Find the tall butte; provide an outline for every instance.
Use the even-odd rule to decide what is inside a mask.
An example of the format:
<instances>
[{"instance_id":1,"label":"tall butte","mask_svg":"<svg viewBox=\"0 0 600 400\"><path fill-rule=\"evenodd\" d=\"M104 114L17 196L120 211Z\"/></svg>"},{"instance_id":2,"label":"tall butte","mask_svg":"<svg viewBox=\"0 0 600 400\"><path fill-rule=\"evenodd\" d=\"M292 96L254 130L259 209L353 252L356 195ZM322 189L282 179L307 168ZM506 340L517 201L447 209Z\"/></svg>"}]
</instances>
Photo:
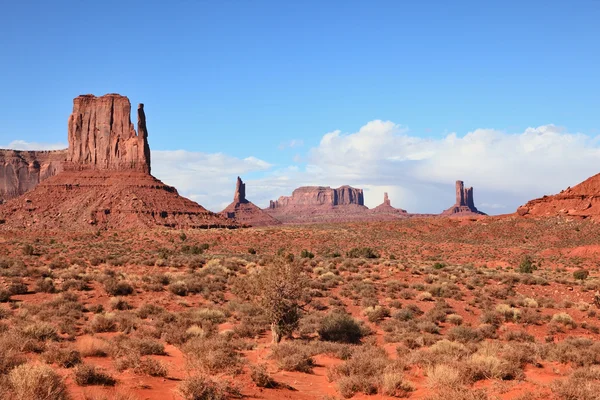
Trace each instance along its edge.
<instances>
[{"instance_id":1,"label":"tall butte","mask_svg":"<svg viewBox=\"0 0 600 400\"><path fill-rule=\"evenodd\" d=\"M246 186L239 176L237 179L233 202L227 206L224 210L219 213L223 216L245 226L253 226L257 227L262 226L278 225L282 223L270 215L251 202L246 199Z\"/></svg>"},{"instance_id":2,"label":"tall butte","mask_svg":"<svg viewBox=\"0 0 600 400\"><path fill-rule=\"evenodd\" d=\"M455 185L456 195L456 201L454 205L448 209L443 212L442 211L442 215L453 216L464 216L477 214L480 215L487 215L476 208L474 204L473 193L473 187L464 188L464 181L457 180Z\"/></svg>"},{"instance_id":3,"label":"tall butte","mask_svg":"<svg viewBox=\"0 0 600 400\"><path fill-rule=\"evenodd\" d=\"M0 219L5 221L4 226L11 228L63 229L87 229L110 228L120 229L159 226L183 228L237 227L238 224L209 211L196 203L179 195L176 190L150 175L150 152L144 107L141 103L138 109L138 128L137 133L130 119L131 107L128 98L117 94L110 94L103 96L83 95L74 99L73 111L68 120L68 138L69 146L56 174L40 180L39 184L23 195L12 199L0 206Z\"/></svg>"}]
</instances>

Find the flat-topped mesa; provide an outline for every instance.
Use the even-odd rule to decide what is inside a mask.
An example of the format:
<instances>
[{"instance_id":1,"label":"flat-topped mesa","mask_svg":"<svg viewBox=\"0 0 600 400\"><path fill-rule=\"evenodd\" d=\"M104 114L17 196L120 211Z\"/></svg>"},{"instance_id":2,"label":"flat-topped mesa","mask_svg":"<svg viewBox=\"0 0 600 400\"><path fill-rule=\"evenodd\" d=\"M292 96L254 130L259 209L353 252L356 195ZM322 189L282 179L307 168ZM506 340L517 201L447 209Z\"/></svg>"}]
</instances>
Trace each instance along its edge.
<instances>
[{"instance_id":1,"label":"flat-topped mesa","mask_svg":"<svg viewBox=\"0 0 600 400\"><path fill-rule=\"evenodd\" d=\"M282 196L275 201L271 200L269 208L274 209L292 206L332 206L353 205L364 206L364 197L363 190L346 185L335 189L330 187L312 186L301 187L294 190L291 196Z\"/></svg>"},{"instance_id":2,"label":"flat-topped mesa","mask_svg":"<svg viewBox=\"0 0 600 400\"><path fill-rule=\"evenodd\" d=\"M65 168L77 170L86 169L124 171L129 170L150 173L150 150L148 142L148 135L143 104L138 105L138 132L136 132L130 118L131 110L131 104L127 97L116 94L108 94L98 97L91 95L82 95L74 99L73 111L68 120L68 138L69 146Z\"/></svg>"},{"instance_id":3,"label":"flat-topped mesa","mask_svg":"<svg viewBox=\"0 0 600 400\"><path fill-rule=\"evenodd\" d=\"M460 214L464 215L469 214L474 214L487 215L477 209L474 204L473 193L473 187L464 188L464 181L457 180L455 186L456 201L453 206L443 212L442 211L442 215L447 215Z\"/></svg>"}]
</instances>

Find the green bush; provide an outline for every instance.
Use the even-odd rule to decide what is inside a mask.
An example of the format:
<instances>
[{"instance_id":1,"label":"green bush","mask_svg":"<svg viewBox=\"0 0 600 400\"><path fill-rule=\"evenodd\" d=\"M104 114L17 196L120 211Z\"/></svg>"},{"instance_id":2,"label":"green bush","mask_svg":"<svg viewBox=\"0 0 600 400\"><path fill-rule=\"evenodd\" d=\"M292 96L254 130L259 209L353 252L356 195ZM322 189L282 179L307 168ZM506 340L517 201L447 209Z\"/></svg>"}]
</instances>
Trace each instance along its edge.
<instances>
[{"instance_id":1,"label":"green bush","mask_svg":"<svg viewBox=\"0 0 600 400\"><path fill-rule=\"evenodd\" d=\"M353 318L348 314L337 312L333 312L324 317L321 321L318 330L321 340L334 342L349 343L359 343L364 335L363 327Z\"/></svg>"},{"instance_id":2,"label":"green bush","mask_svg":"<svg viewBox=\"0 0 600 400\"><path fill-rule=\"evenodd\" d=\"M352 258L366 258L370 259L379 258L380 256L379 254L375 252L372 248L368 247L363 247L361 248L354 248L347 252L347 257Z\"/></svg>"}]
</instances>

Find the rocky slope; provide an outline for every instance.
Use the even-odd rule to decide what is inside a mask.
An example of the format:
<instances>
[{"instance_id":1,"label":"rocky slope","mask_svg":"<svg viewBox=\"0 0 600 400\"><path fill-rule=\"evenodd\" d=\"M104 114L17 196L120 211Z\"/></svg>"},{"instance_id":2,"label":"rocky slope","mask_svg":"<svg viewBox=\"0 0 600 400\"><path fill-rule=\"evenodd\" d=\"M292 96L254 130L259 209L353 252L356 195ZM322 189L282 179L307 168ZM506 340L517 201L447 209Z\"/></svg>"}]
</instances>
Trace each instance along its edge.
<instances>
[{"instance_id":1,"label":"rocky slope","mask_svg":"<svg viewBox=\"0 0 600 400\"><path fill-rule=\"evenodd\" d=\"M474 204L473 193L473 187L464 188L464 181L457 181L455 186L456 190L456 201L454 205L448 209L443 211L441 215L448 216L458 216L481 215L487 215L476 208Z\"/></svg>"},{"instance_id":2,"label":"rocky slope","mask_svg":"<svg viewBox=\"0 0 600 400\"><path fill-rule=\"evenodd\" d=\"M0 218L3 228L25 228L73 230L107 228L121 229L158 226L182 228L238 227L237 223L207 210L193 201L179 196L176 190L150 175L150 154L143 104L138 109L138 131L136 132L130 120L130 103L126 97L114 94L100 97L87 95L76 98L68 126L69 144L62 172L43 180L32 190L0 206Z\"/></svg>"},{"instance_id":3,"label":"rocky slope","mask_svg":"<svg viewBox=\"0 0 600 400\"><path fill-rule=\"evenodd\" d=\"M30 151L8 150L0 149L0 203L18 196L32 189L43 180L55 175L63 170L63 164L66 159L67 154L67 150L53 151Z\"/></svg>"},{"instance_id":4,"label":"rocky slope","mask_svg":"<svg viewBox=\"0 0 600 400\"><path fill-rule=\"evenodd\" d=\"M406 210L393 207L387 193L384 193L384 198L383 203L374 208L370 210L371 213L382 217L388 215L394 217L405 216L409 216Z\"/></svg>"},{"instance_id":5,"label":"rocky slope","mask_svg":"<svg viewBox=\"0 0 600 400\"><path fill-rule=\"evenodd\" d=\"M233 202L227 206L224 210L219 213L221 215L242 225L249 226L268 226L281 224L282 223L270 215L251 202L246 199L245 183L238 176Z\"/></svg>"},{"instance_id":6,"label":"rocky slope","mask_svg":"<svg viewBox=\"0 0 600 400\"><path fill-rule=\"evenodd\" d=\"M600 173L589 178L576 186L568 188L555 195L547 196L532 200L517 209L518 215L525 216L553 216L560 215L581 218L590 218L596 220L600 220Z\"/></svg>"}]
</instances>

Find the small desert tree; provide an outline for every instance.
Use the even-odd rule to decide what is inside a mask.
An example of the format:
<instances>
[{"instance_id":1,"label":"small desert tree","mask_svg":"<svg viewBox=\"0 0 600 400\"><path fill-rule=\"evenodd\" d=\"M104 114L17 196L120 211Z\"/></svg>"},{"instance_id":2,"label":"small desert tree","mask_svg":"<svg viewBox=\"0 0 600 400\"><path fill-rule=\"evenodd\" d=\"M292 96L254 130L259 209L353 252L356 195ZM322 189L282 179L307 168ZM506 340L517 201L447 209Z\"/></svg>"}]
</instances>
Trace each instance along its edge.
<instances>
[{"instance_id":1,"label":"small desert tree","mask_svg":"<svg viewBox=\"0 0 600 400\"><path fill-rule=\"evenodd\" d=\"M308 281L299 264L282 260L276 260L271 264L255 271L243 278L238 287L244 295L261 307L270 322L273 343L279 343L283 336L291 335L298 326L302 308L309 300L307 293Z\"/></svg>"}]
</instances>

